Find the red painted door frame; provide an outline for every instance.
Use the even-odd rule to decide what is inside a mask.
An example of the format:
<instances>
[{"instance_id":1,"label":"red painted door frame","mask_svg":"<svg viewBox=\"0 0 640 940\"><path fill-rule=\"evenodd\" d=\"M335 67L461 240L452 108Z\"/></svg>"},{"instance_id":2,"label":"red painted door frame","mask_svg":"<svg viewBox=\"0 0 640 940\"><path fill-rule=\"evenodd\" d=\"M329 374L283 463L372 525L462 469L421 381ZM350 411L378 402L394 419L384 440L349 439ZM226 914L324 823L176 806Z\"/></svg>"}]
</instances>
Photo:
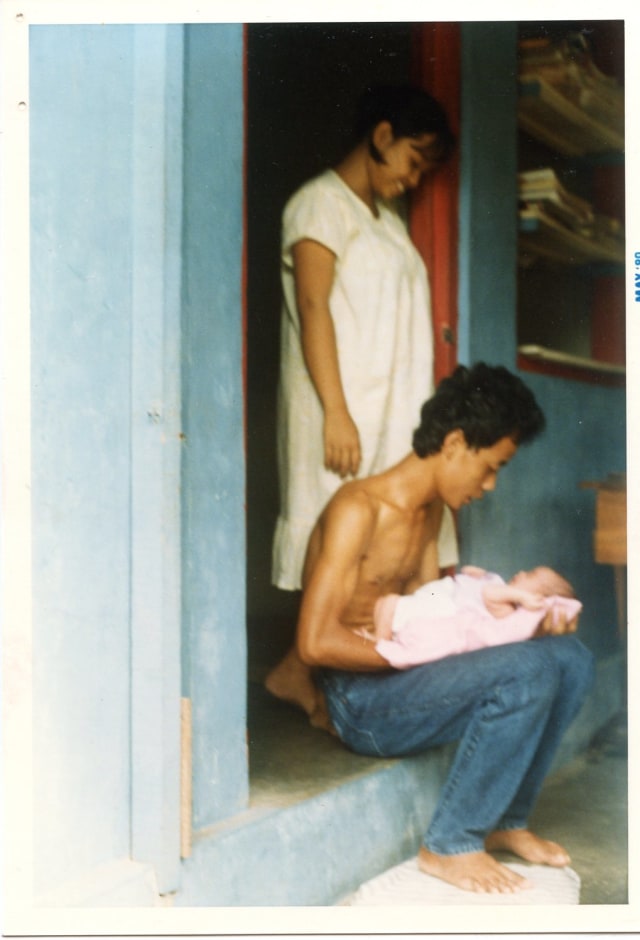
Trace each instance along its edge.
<instances>
[{"instance_id":1,"label":"red painted door frame","mask_svg":"<svg viewBox=\"0 0 640 940\"><path fill-rule=\"evenodd\" d=\"M413 195L410 213L410 229L413 240L427 266L431 288L434 337L434 379L436 383L451 372L457 363L458 279L458 219L459 153L457 148L450 160ZM458 23L438 23L416 24L412 41L412 81L430 92L445 107L454 133L459 137L460 115L460 27Z\"/></svg>"}]
</instances>

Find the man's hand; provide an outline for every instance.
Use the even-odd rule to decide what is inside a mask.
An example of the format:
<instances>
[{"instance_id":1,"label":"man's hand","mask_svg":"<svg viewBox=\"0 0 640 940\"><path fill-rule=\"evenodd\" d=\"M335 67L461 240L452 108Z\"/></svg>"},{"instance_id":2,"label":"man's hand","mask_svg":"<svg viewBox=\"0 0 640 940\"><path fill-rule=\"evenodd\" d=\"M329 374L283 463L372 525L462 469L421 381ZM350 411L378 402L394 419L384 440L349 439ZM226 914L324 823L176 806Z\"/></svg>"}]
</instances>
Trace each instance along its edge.
<instances>
[{"instance_id":1,"label":"man's hand","mask_svg":"<svg viewBox=\"0 0 640 940\"><path fill-rule=\"evenodd\" d=\"M572 620L567 620L567 615L565 610L552 607L547 613L535 632L534 637L550 636L555 635L562 635L576 632L578 626L579 616L575 616Z\"/></svg>"}]
</instances>

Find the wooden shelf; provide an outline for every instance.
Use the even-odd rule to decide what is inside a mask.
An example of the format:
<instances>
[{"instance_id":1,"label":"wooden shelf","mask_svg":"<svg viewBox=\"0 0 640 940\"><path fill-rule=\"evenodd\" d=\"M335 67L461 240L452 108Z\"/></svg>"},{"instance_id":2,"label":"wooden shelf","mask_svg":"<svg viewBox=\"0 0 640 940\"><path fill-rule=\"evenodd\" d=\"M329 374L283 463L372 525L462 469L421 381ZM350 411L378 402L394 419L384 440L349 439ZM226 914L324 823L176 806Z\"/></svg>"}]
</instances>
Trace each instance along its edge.
<instances>
[{"instance_id":1,"label":"wooden shelf","mask_svg":"<svg viewBox=\"0 0 640 940\"><path fill-rule=\"evenodd\" d=\"M518 368L530 372L607 387L624 388L626 381L624 345L624 276L626 251L622 219L622 193L616 188L613 199L604 198L604 175L595 168L607 165L617 187L623 178L625 136L622 87L616 79L599 73L595 63L572 55L569 37L562 41L540 42L538 48L523 46L519 62L517 116L519 130L519 168L530 173L519 185L518 264ZM583 183L593 215L580 213L580 203L573 204L571 184L565 192L562 186L574 174ZM546 188L533 189L533 170L554 171ZM595 28L587 46L597 49L609 40Z\"/></svg>"},{"instance_id":2,"label":"wooden shelf","mask_svg":"<svg viewBox=\"0 0 640 940\"><path fill-rule=\"evenodd\" d=\"M557 365L583 370L621 376L626 374L626 366L578 356L538 345L531 344L518 346L518 353L528 359L541 363Z\"/></svg>"},{"instance_id":3,"label":"wooden shelf","mask_svg":"<svg viewBox=\"0 0 640 940\"><path fill-rule=\"evenodd\" d=\"M543 79L523 77L519 79L518 122L522 128L534 137L566 156L578 156L624 150L624 134L592 117Z\"/></svg>"},{"instance_id":4,"label":"wooden shelf","mask_svg":"<svg viewBox=\"0 0 640 940\"><path fill-rule=\"evenodd\" d=\"M605 242L591 238L568 228L536 207L521 210L519 216L520 248L533 254L563 263L580 265L591 262L605 262L624 263L625 257L624 244L613 241Z\"/></svg>"}]
</instances>

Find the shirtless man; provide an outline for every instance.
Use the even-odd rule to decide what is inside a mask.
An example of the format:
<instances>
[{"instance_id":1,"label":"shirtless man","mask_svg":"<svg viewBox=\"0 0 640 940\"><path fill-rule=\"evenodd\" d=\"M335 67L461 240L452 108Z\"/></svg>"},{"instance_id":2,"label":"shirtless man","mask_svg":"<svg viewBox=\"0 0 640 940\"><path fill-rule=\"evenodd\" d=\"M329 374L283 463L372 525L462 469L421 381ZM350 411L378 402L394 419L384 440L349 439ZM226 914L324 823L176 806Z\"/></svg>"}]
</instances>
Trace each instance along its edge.
<instances>
[{"instance_id":1,"label":"shirtless man","mask_svg":"<svg viewBox=\"0 0 640 940\"><path fill-rule=\"evenodd\" d=\"M498 472L515 454L519 445L533 439L544 427L544 417L527 386L505 369L478 364L471 369L459 366L424 406L410 455L383 474L345 484L327 505L311 536L306 561L303 593L295 649L270 675L266 686L275 694L298 703L319 723L316 686L309 681L310 669L323 693L334 728L344 743L357 753L387 757L415 754L445 743L459 740L457 752L417 859L422 870L464 889L477 892L506 893L528 887L528 881L492 857L491 850L508 850L529 861L562 867L570 861L564 848L527 830L527 819L563 734L581 706L593 679L593 657L573 635L577 624L546 617L534 641L488 648L397 671L375 649L371 618L376 599L389 593L408 593L438 576L437 537L444 503L455 511L495 488ZM371 629L371 640L361 633Z\"/></svg>"}]
</instances>

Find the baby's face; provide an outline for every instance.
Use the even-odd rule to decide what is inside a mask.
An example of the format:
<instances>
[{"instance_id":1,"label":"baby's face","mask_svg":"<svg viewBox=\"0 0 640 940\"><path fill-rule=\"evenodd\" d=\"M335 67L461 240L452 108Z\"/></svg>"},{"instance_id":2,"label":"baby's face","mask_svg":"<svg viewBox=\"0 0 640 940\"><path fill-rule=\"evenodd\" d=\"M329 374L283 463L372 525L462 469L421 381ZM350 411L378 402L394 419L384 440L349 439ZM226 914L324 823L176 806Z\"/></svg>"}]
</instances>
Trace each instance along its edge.
<instances>
[{"instance_id":1,"label":"baby's face","mask_svg":"<svg viewBox=\"0 0 640 940\"><path fill-rule=\"evenodd\" d=\"M560 581L555 572L548 568L543 566L539 566L529 571L522 571L513 576L509 583L514 586L520 589L548 596L556 593L560 593Z\"/></svg>"}]
</instances>

